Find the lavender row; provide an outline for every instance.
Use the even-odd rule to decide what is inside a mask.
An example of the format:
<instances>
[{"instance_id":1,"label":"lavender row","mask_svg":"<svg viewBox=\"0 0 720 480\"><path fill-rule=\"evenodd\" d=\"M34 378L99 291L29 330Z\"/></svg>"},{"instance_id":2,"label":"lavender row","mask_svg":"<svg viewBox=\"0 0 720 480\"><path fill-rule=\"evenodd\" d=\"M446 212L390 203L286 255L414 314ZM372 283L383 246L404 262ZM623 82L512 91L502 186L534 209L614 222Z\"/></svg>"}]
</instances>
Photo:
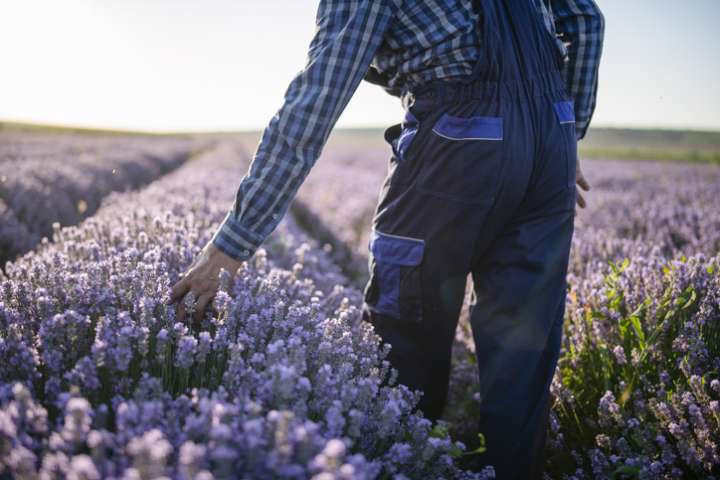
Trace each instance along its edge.
<instances>
[{"instance_id":1,"label":"lavender row","mask_svg":"<svg viewBox=\"0 0 720 480\"><path fill-rule=\"evenodd\" d=\"M12 258L20 252L28 251L39 242L39 236L30 232L24 223L18 220L13 211L0 198L0 265L4 264L5 260Z\"/></svg>"},{"instance_id":2,"label":"lavender row","mask_svg":"<svg viewBox=\"0 0 720 480\"><path fill-rule=\"evenodd\" d=\"M0 265L20 254L33 248L42 237L51 237L53 223L57 222L62 225L73 225L95 212L103 199L110 192L136 188L181 165L200 144L192 139L174 138L99 138L29 134L3 134L0 144L0 227Z\"/></svg>"},{"instance_id":3,"label":"lavender row","mask_svg":"<svg viewBox=\"0 0 720 480\"><path fill-rule=\"evenodd\" d=\"M476 475L457 470L454 460L464 448L413 410L419 394L395 383L395 374L385 359L387 350L359 314L360 291L352 287L326 253L287 217L250 262L245 262L234 278L224 274L221 289L196 332L175 319L175 308L166 305L170 286L208 240L232 201L244 161L232 144L226 144L137 193L113 194L98 212L79 226L56 230L54 241L10 264L0 290L0 463L11 476L110 478L258 478L373 479L382 476L396 478L491 478L492 470Z\"/></svg>"},{"instance_id":4,"label":"lavender row","mask_svg":"<svg viewBox=\"0 0 720 480\"><path fill-rule=\"evenodd\" d=\"M582 163L594 189L586 195L590 208L578 212L568 280L570 284L563 351L552 391L557 399L554 407L547 475L553 478L609 478L622 472L644 478L671 478L717 475L719 467L720 424L718 410L720 365L717 347L720 342L718 255L720 248L720 211L715 207L720 194L720 171L717 167L645 162L587 161ZM331 240L353 251L362 264L367 257L367 239L377 194L385 176L388 153L378 146L363 154L363 149L345 149L340 143L327 151L301 191L301 201L334 236ZM453 349L453 372L448 403L443 418L449 422L455 437L470 441L479 403L477 370L466 300ZM467 300L472 286L468 281Z\"/></svg>"},{"instance_id":5,"label":"lavender row","mask_svg":"<svg viewBox=\"0 0 720 480\"><path fill-rule=\"evenodd\" d=\"M7 161L42 160L54 162L59 157L70 157L84 155L111 155L115 156L130 152L144 152L156 155L162 154L169 144L176 144L180 141L199 140L201 136L157 136L153 135L91 134L57 133L48 134L21 132L1 132L0 137L0 165Z\"/></svg>"}]
</instances>

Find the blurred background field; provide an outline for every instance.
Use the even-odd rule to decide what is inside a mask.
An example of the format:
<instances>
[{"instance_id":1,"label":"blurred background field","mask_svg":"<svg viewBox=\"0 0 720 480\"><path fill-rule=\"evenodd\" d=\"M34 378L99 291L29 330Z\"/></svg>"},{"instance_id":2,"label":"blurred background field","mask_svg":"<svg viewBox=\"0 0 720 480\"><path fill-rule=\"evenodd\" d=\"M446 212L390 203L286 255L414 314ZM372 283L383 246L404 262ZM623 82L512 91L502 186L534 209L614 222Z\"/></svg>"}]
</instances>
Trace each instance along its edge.
<instances>
[{"instance_id":1,"label":"blurred background field","mask_svg":"<svg viewBox=\"0 0 720 480\"><path fill-rule=\"evenodd\" d=\"M591 127L586 137L578 143L579 151L583 158L598 158L640 160L650 160L707 163L720 164L720 131L609 128ZM97 129L0 121L0 133L18 132L35 133L68 133L96 135L140 135L153 137L168 136L188 138L201 137L239 137L251 147L260 139L261 131L189 132L167 133L121 130ZM382 138L383 128L336 128L331 134L329 142L351 146L375 148L384 143Z\"/></svg>"}]
</instances>

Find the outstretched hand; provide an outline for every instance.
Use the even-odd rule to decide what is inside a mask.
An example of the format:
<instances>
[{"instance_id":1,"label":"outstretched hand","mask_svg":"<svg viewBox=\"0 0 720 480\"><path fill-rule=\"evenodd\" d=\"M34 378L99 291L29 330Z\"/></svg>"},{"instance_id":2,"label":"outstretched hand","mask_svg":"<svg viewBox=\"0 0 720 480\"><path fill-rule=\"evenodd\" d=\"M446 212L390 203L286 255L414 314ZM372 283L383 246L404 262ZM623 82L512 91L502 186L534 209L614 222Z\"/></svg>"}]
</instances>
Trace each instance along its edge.
<instances>
[{"instance_id":1,"label":"outstretched hand","mask_svg":"<svg viewBox=\"0 0 720 480\"><path fill-rule=\"evenodd\" d=\"M591 187L589 183L586 179L583 173L580 162L580 158L577 156L576 165L576 183L581 189L585 191L589 191ZM587 204L584 198L580 192L578 191L576 201L581 208L585 208Z\"/></svg>"},{"instance_id":2,"label":"outstretched hand","mask_svg":"<svg viewBox=\"0 0 720 480\"><path fill-rule=\"evenodd\" d=\"M243 262L227 255L216 247L212 242L208 242L178 282L172 286L170 303L174 303L191 293L196 301L192 314L196 323L201 321L206 307L218 291L220 281L219 276L221 269L225 269L233 275ZM185 320L187 307L184 301L178 304L178 312L177 319L181 322Z\"/></svg>"}]
</instances>

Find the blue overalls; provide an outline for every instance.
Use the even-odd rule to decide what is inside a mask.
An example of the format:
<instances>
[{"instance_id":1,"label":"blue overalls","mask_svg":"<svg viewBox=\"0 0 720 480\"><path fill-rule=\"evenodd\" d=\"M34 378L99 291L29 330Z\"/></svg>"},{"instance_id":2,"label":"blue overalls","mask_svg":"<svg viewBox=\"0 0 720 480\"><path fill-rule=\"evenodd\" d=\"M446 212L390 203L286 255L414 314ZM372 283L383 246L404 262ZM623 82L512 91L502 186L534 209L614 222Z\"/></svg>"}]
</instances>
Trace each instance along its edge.
<instances>
[{"instance_id":1,"label":"blue overalls","mask_svg":"<svg viewBox=\"0 0 720 480\"><path fill-rule=\"evenodd\" d=\"M440 417L447 394L452 346L468 273L472 274L474 289L470 320L477 353L481 394L479 431L485 435L487 450L482 461L495 466L499 480L540 477L549 405L549 386L558 360L566 293L566 274L575 214L575 179L577 148L572 102L559 71L562 57L530 0L482 0L480 7L482 52L470 78L453 81L435 81L403 96L406 113L403 123L389 127L384 134L393 151L373 219L369 260L370 278L364 290L363 319L372 323L383 340L393 345L388 361L399 371L398 382L425 391L418 407L433 421Z\"/></svg>"}]
</instances>

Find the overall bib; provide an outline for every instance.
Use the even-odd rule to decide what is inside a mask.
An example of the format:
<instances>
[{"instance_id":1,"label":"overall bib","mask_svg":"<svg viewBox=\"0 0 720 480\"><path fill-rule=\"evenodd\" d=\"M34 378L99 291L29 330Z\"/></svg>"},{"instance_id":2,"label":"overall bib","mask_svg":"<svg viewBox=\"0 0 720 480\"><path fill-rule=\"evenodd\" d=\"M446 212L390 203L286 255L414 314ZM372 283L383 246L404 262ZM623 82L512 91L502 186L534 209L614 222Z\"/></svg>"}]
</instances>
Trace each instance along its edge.
<instances>
[{"instance_id":1,"label":"overall bib","mask_svg":"<svg viewBox=\"0 0 720 480\"><path fill-rule=\"evenodd\" d=\"M384 134L393 151L375 210L369 250L370 278L364 290L363 319L372 323L383 341L393 345L388 360L399 371L398 382L424 392L418 407L431 421L440 418L447 395L452 345L469 272L472 276L474 289L470 316L479 370L481 402L479 431L485 435L487 449L481 460L495 467L499 480L539 478L549 409L549 386L557 363L565 305L567 265L574 225L577 145L572 102L559 71L561 56L532 0L484 0L479 3L482 50L471 76L461 80L432 82L402 96L406 114L402 123L389 127Z\"/></svg>"}]
</instances>

